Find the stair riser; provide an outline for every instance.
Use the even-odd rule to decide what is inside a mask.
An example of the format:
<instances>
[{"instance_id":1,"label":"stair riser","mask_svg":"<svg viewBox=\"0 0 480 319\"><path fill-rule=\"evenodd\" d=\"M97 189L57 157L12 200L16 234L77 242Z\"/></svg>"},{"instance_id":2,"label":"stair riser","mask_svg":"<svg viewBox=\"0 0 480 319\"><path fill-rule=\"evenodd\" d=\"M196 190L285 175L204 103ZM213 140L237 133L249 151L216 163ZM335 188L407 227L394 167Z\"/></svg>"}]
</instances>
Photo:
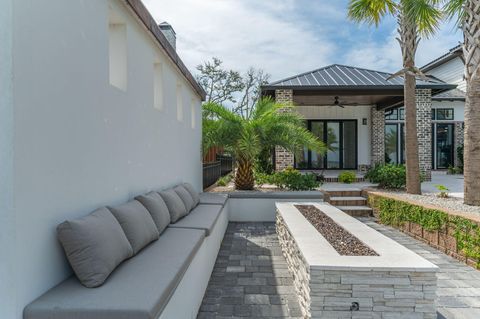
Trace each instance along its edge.
<instances>
[{"instance_id":1,"label":"stair riser","mask_svg":"<svg viewBox=\"0 0 480 319\"><path fill-rule=\"evenodd\" d=\"M353 217L372 217L373 215L372 211L368 210L346 210L348 211L343 211L347 214Z\"/></svg>"},{"instance_id":2,"label":"stair riser","mask_svg":"<svg viewBox=\"0 0 480 319\"><path fill-rule=\"evenodd\" d=\"M362 195L362 192L360 191L328 191L328 193L330 196L331 197L358 197Z\"/></svg>"},{"instance_id":3,"label":"stair riser","mask_svg":"<svg viewBox=\"0 0 480 319\"><path fill-rule=\"evenodd\" d=\"M336 206L365 206L367 203L365 199L363 200L330 200L330 204Z\"/></svg>"}]
</instances>

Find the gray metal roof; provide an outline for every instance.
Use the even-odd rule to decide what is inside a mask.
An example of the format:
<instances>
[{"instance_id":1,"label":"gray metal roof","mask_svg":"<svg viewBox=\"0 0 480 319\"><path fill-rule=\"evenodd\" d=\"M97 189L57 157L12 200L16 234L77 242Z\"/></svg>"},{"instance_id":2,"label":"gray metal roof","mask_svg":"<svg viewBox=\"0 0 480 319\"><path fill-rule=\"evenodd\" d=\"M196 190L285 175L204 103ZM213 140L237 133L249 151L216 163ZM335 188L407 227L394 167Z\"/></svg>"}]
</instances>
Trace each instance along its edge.
<instances>
[{"instance_id":1,"label":"gray metal roof","mask_svg":"<svg viewBox=\"0 0 480 319\"><path fill-rule=\"evenodd\" d=\"M432 100L436 100L440 101L444 100L448 100L453 101L451 100L465 101L465 92L462 91L458 89L452 89L454 90L450 90L442 92L433 96L432 95Z\"/></svg>"},{"instance_id":2,"label":"gray metal roof","mask_svg":"<svg viewBox=\"0 0 480 319\"><path fill-rule=\"evenodd\" d=\"M404 81L402 77L398 77L388 80L387 79L391 74L389 73L342 65L336 64L325 67L304 73L271 83L263 86L264 90L284 88L298 89L307 88L318 89L325 88L347 88L351 89L360 88L402 88ZM432 78L431 81L417 80L417 88L428 88L451 89L455 87L445 83L437 79Z\"/></svg>"}]
</instances>

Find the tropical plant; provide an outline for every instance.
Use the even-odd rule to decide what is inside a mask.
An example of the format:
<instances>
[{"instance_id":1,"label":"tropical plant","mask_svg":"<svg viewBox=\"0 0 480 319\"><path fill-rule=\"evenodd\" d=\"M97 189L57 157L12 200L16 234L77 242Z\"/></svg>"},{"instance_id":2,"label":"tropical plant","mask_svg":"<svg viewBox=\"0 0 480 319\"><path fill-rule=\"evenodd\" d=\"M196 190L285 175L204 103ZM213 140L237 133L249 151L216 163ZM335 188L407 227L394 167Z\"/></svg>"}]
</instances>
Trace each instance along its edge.
<instances>
[{"instance_id":1,"label":"tropical plant","mask_svg":"<svg viewBox=\"0 0 480 319\"><path fill-rule=\"evenodd\" d=\"M233 154L237 163L234 182L237 189L246 190L253 189L254 184L253 166L263 148L280 146L294 153L301 151L304 146L317 152L323 153L327 149L321 141L305 128L304 120L300 114L287 110L293 106L277 104L270 98L264 98L258 101L248 116L235 113L226 107L215 103L207 103L203 105L203 150L216 146L222 146Z\"/></svg>"},{"instance_id":2,"label":"tropical plant","mask_svg":"<svg viewBox=\"0 0 480 319\"><path fill-rule=\"evenodd\" d=\"M401 47L403 62L403 69L392 76L404 76L404 94L406 141L407 193L421 194L416 119L416 99L415 95L416 83L416 76L425 77L415 65L415 55L420 40L420 36L431 36L437 29L442 16L441 10L438 7L440 0L350 0L349 4L348 15L350 19L359 22L364 22L378 26L382 19L388 15L394 16L397 20L399 37L397 39Z\"/></svg>"},{"instance_id":3,"label":"tropical plant","mask_svg":"<svg viewBox=\"0 0 480 319\"><path fill-rule=\"evenodd\" d=\"M464 146L464 162L463 167L464 177L464 200L465 204L480 206L480 98L480 43L479 39L480 27L480 0L445 0L445 9L450 17L458 17L458 24L462 27L464 39L463 48L463 52L465 67L466 90L465 113Z\"/></svg>"},{"instance_id":4,"label":"tropical plant","mask_svg":"<svg viewBox=\"0 0 480 319\"><path fill-rule=\"evenodd\" d=\"M404 165L388 164L384 165L377 165L369 170L365 176L366 179L373 183L378 183L380 188L395 189L399 189L405 187L406 183L406 170Z\"/></svg>"},{"instance_id":5,"label":"tropical plant","mask_svg":"<svg viewBox=\"0 0 480 319\"><path fill-rule=\"evenodd\" d=\"M448 198L449 196L448 191L450 190L447 187L441 184L437 184L435 185L434 185L439 191L438 197L443 198Z\"/></svg>"},{"instance_id":6,"label":"tropical plant","mask_svg":"<svg viewBox=\"0 0 480 319\"><path fill-rule=\"evenodd\" d=\"M356 179L356 175L355 172L349 171L342 171L338 176L338 178L339 182L349 184L353 183Z\"/></svg>"}]
</instances>

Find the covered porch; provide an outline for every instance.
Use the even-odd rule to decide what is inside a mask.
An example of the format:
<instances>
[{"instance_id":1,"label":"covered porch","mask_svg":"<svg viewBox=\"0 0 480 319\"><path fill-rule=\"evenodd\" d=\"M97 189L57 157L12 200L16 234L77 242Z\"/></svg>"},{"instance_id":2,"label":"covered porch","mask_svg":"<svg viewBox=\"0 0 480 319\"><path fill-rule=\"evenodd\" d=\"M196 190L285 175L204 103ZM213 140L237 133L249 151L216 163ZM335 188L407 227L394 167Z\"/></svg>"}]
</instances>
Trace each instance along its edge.
<instances>
[{"instance_id":1,"label":"covered porch","mask_svg":"<svg viewBox=\"0 0 480 319\"><path fill-rule=\"evenodd\" d=\"M385 162L385 110L399 108L403 103L403 78L395 78L387 80L392 74L342 65L332 65L320 69L298 75L272 83L262 88L263 95L270 96L280 103L291 104L295 106L296 111L303 115L307 121L307 128L325 142L329 147L327 154L321 155L306 149L297 157L281 148L275 150L275 166L278 171L288 166L303 170L323 170L327 171L350 170L364 172L372 165ZM431 114L432 96L455 87L435 79L429 81L417 80L417 125L419 141L419 154L421 170L429 180L432 167L431 140Z\"/></svg>"}]
</instances>

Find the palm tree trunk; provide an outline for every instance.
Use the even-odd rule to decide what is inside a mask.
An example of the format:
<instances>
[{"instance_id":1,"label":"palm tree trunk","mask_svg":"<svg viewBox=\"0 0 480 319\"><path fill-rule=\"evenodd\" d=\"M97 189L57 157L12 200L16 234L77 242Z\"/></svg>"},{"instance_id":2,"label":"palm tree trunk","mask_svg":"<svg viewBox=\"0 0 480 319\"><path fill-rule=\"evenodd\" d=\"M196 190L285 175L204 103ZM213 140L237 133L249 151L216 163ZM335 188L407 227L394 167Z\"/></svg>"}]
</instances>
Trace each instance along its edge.
<instances>
[{"instance_id":1,"label":"palm tree trunk","mask_svg":"<svg viewBox=\"0 0 480 319\"><path fill-rule=\"evenodd\" d=\"M406 189L407 193L416 194L421 194L420 174L419 163L418 147L416 107L416 100L415 91L416 87L415 70L415 55L418 45L417 30L415 22L410 20L404 15L400 15L398 21L399 26L398 31L400 35L399 42L402 50L403 64L405 72L404 75L404 96L405 116L406 138Z\"/></svg>"},{"instance_id":2,"label":"palm tree trunk","mask_svg":"<svg viewBox=\"0 0 480 319\"><path fill-rule=\"evenodd\" d=\"M467 83L467 87L465 109L464 151L464 200L465 204L480 206L480 45L478 35L480 31L480 21L478 17L480 9L480 0L468 0L465 5L465 20L463 24L464 38L465 76Z\"/></svg>"},{"instance_id":3,"label":"palm tree trunk","mask_svg":"<svg viewBox=\"0 0 480 319\"><path fill-rule=\"evenodd\" d=\"M236 189L243 190L253 190L254 186L253 165L250 160L242 159L237 160L237 168L235 178L235 185Z\"/></svg>"}]
</instances>

